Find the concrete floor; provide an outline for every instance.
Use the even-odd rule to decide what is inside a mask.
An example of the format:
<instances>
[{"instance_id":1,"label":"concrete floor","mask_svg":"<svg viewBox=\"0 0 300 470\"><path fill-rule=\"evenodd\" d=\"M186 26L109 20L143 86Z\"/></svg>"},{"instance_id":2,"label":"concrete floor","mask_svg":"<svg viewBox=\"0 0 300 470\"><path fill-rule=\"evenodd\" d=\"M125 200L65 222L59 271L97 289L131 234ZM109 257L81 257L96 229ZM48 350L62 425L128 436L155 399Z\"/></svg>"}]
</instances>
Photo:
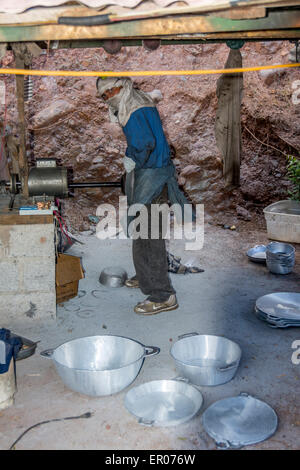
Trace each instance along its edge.
<instances>
[{"instance_id":1,"label":"concrete floor","mask_svg":"<svg viewBox=\"0 0 300 470\"><path fill-rule=\"evenodd\" d=\"M35 449L180 450L215 449L215 442L205 433L200 420L202 412L217 400L247 392L271 405L279 416L279 425L276 434L268 440L244 449L300 449L300 366L291 362L293 340L300 340L300 330L296 328L277 330L258 320L253 313L255 300L260 296L271 292L300 290L300 246L297 247L297 263L292 274L279 276L269 273L266 267L249 262L245 254L249 247L268 241L264 232L249 231L235 232L207 225L204 248L196 256L194 252L184 252L182 242L171 242L170 252L183 256L183 261L192 261L205 269L205 273L185 275L171 275L180 303L179 309L149 317L138 316L133 311L133 306L144 297L138 289L107 289L98 283L99 272L108 265L119 265L127 269L129 276L134 272L131 257L130 240L100 242L94 235L86 233L80 236L85 245L75 244L68 253L80 256L87 275L80 283L80 291L86 291L86 295L69 301L57 309L57 324L38 324L27 318L25 323L1 325L23 336L39 342L35 356L17 362L18 389L14 405L0 413L0 449L7 449L23 431L34 424L45 420L79 415L88 411L95 412L90 419L48 423L31 431L17 444L16 449ZM142 427L128 412L122 403L127 390L108 397L93 398L75 393L65 387L51 361L38 355L41 350L55 347L68 340L82 336L112 334L128 336L145 344L160 346L161 352L158 356L147 358L139 375L131 387L155 379L171 379L177 375L169 349L178 336L194 331L204 334L223 335L239 343L244 354L234 380L220 387L201 387L204 403L199 415L184 425L167 428ZM96 299L90 292L98 288L100 297Z\"/></svg>"}]
</instances>

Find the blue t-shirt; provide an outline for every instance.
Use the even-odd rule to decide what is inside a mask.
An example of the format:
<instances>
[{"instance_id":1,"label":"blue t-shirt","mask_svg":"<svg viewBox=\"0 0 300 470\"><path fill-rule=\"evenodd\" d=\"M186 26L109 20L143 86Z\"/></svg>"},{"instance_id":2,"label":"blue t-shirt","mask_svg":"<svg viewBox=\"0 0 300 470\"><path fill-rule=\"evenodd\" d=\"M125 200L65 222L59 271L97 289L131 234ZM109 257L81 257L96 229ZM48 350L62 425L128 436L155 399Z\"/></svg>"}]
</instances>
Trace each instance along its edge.
<instances>
[{"instance_id":1,"label":"blue t-shirt","mask_svg":"<svg viewBox=\"0 0 300 470\"><path fill-rule=\"evenodd\" d=\"M132 113L127 123L123 128L123 131L126 137L127 143L126 156L134 160L136 164L136 169L147 168L160 168L168 166L170 163L170 149L163 130L160 117L156 107L143 107Z\"/></svg>"}]
</instances>

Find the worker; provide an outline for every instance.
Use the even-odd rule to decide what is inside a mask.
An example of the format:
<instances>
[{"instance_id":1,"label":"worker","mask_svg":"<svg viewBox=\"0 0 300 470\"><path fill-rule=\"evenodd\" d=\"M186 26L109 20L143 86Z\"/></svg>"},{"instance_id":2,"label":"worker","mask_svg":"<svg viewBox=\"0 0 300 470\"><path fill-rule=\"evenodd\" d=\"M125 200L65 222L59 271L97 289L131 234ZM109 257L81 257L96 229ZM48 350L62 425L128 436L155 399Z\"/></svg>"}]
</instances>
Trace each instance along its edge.
<instances>
[{"instance_id":1,"label":"worker","mask_svg":"<svg viewBox=\"0 0 300 470\"><path fill-rule=\"evenodd\" d=\"M108 104L109 114L111 121L119 123L123 130L127 141L127 147L124 158L124 165L126 172L126 193L129 207L138 203L146 206L148 213L148 232L146 237L133 238L132 250L133 254L133 261L136 272L134 277L126 281L127 287L139 287L147 298L135 306L134 310L137 314L150 315L165 311L173 310L178 308L176 293L168 275L168 262L161 217L160 219L158 240L151 237L151 205L169 201L182 206L188 203L178 186L175 174L175 167L171 161L170 148L166 139L158 111L150 94L146 93L134 86L131 78L106 78L98 77L96 84L99 96Z\"/></svg>"}]
</instances>

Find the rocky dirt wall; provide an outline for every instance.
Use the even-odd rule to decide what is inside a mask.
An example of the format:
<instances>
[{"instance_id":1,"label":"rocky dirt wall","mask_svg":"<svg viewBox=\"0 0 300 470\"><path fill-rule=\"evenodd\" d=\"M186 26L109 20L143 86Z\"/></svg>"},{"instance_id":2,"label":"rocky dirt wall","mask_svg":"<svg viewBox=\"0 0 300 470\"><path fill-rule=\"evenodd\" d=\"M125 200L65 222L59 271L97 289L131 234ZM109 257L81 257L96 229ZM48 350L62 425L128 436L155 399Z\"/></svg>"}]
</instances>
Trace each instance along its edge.
<instances>
[{"instance_id":1,"label":"rocky dirt wall","mask_svg":"<svg viewBox=\"0 0 300 470\"><path fill-rule=\"evenodd\" d=\"M208 220L224 222L229 219L233 222L252 220L256 225L261 220L262 208L274 201L285 198L289 182L285 179L286 153L296 154L300 149L300 104L294 104L292 98L294 81L300 80L299 69L282 69L284 70L245 73L242 113L243 152L241 168L241 186L233 190L224 187L221 156L216 146L214 134L214 123L217 104L216 89L217 75L136 78L136 82L144 91L161 90L163 98L158 107L166 134L175 154L174 159L178 173L179 182L187 195L195 203L204 202ZM126 148L126 142L120 126L109 122L106 105L96 96L95 78L33 77L34 91L33 97L26 105L27 124L30 130L28 142L28 156L33 162L35 157L55 157L65 166L72 168L75 181L118 181L123 173L122 158ZM226 45L160 46L156 51L148 51L141 47L125 47L115 55L108 54L102 48L92 49L57 50L42 54L33 61L34 69L87 70L124 70L189 69L222 68L226 61L229 50ZM119 189L85 189L75 191L75 196L64 201L64 213L71 227L82 230L89 228L88 214L95 214L96 206L102 202L112 202L116 204L120 193ZM261 42L245 44L241 50L244 66L264 65L290 62L293 45L288 42ZM17 113L14 95L15 85L14 77L5 77L7 85L7 121L12 131L16 132ZM13 66L13 55L9 51L2 62L4 66Z\"/></svg>"}]
</instances>

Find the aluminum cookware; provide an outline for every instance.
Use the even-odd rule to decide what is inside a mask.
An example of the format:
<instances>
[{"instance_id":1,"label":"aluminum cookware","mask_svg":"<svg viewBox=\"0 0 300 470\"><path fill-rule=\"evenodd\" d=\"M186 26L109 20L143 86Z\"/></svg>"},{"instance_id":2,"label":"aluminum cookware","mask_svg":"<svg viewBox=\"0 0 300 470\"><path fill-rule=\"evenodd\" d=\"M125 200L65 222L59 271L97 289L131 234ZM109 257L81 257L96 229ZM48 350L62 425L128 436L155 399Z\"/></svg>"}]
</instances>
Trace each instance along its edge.
<instances>
[{"instance_id":1,"label":"aluminum cookware","mask_svg":"<svg viewBox=\"0 0 300 470\"><path fill-rule=\"evenodd\" d=\"M140 424L151 426L173 426L181 424L193 418L199 411L203 402L203 398L200 391L185 379L180 378L169 380L157 380L142 384L129 390L126 394L124 401L125 406L129 412L135 416Z\"/></svg>"},{"instance_id":2,"label":"aluminum cookware","mask_svg":"<svg viewBox=\"0 0 300 470\"><path fill-rule=\"evenodd\" d=\"M54 349L50 349L42 352L41 355L47 358L51 358L59 375L66 386L74 391L87 395L94 396L102 396L117 393L125 388L133 382L137 376L143 364L145 357L153 356L160 352L159 347L146 346L132 339L121 336L105 335L79 338L65 343Z\"/></svg>"},{"instance_id":3,"label":"aluminum cookware","mask_svg":"<svg viewBox=\"0 0 300 470\"><path fill-rule=\"evenodd\" d=\"M16 359L16 361L24 359L29 357L35 353L36 348L39 341L35 342L32 341L26 338L11 332L10 335L12 337L19 338L22 344L21 348L18 353Z\"/></svg>"},{"instance_id":4,"label":"aluminum cookware","mask_svg":"<svg viewBox=\"0 0 300 470\"><path fill-rule=\"evenodd\" d=\"M258 318L268 323L273 327L282 328L295 326L294 327L300 326L300 293L290 292L279 292L277 293L267 294L257 299L255 307L255 313Z\"/></svg>"},{"instance_id":5,"label":"aluminum cookware","mask_svg":"<svg viewBox=\"0 0 300 470\"><path fill-rule=\"evenodd\" d=\"M247 251L247 255L250 261L257 263L266 264L266 245L257 245Z\"/></svg>"},{"instance_id":6,"label":"aluminum cookware","mask_svg":"<svg viewBox=\"0 0 300 470\"><path fill-rule=\"evenodd\" d=\"M103 269L101 273L99 278L99 282L103 285L109 287L116 288L124 286L124 284L128 276L126 271L123 268L119 267L108 267L104 269Z\"/></svg>"},{"instance_id":7,"label":"aluminum cookware","mask_svg":"<svg viewBox=\"0 0 300 470\"><path fill-rule=\"evenodd\" d=\"M276 292L278 293L273 293L262 296L257 299L256 304L259 310L260 310L266 314L282 319L289 319L300 320L300 293L290 292Z\"/></svg>"},{"instance_id":8,"label":"aluminum cookware","mask_svg":"<svg viewBox=\"0 0 300 470\"><path fill-rule=\"evenodd\" d=\"M212 404L203 414L201 420L205 430L216 442L218 448L223 449L229 449L240 448L246 445L254 444L265 440L274 434L277 428L278 420L276 413L269 405L245 393L241 393L240 396L223 399Z\"/></svg>"},{"instance_id":9,"label":"aluminum cookware","mask_svg":"<svg viewBox=\"0 0 300 470\"><path fill-rule=\"evenodd\" d=\"M207 386L214 386L226 383L233 378L239 365L241 354L241 350L238 344L224 337L209 335L200 335L197 333L190 333L178 337L178 341L175 342L171 348L170 353L175 361L177 370L181 376L185 377L192 383L196 385Z\"/></svg>"},{"instance_id":10,"label":"aluminum cookware","mask_svg":"<svg viewBox=\"0 0 300 470\"><path fill-rule=\"evenodd\" d=\"M291 273L295 263L295 248L291 245L287 243L279 242L272 242L267 245L266 250L266 263L268 268L270 272L277 274L286 274Z\"/></svg>"}]
</instances>

